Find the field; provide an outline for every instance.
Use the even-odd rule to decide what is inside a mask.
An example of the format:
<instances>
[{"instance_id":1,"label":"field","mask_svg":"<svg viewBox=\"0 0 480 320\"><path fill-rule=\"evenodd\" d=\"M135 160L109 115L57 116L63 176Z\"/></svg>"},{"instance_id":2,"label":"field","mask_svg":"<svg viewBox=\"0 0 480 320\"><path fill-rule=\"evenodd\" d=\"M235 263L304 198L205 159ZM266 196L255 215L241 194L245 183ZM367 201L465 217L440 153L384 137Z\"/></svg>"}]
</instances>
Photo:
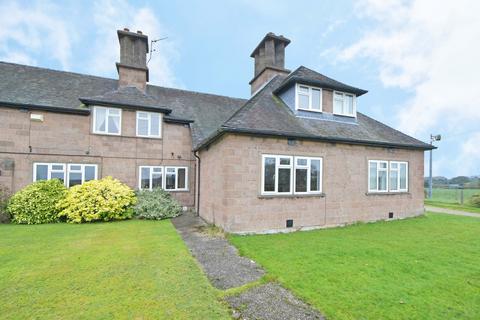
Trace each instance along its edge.
<instances>
[{"instance_id":1,"label":"field","mask_svg":"<svg viewBox=\"0 0 480 320\"><path fill-rule=\"evenodd\" d=\"M270 276L325 314L330 319L480 319L480 243L477 238L480 233L480 219L428 213L426 216L398 221L362 224L341 228L284 234L248 236L231 236L231 240L239 249L242 254L259 262L267 271Z\"/></svg>"},{"instance_id":2,"label":"field","mask_svg":"<svg viewBox=\"0 0 480 320\"><path fill-rule=\"evenodd\" d=\"M1 242L0 247L0 313L2 319L224 319L230 319L228 308L219 301L218 292L210 284L169 221L133 221L77 225L59 224L26 226L22 225L0 225Z\"/></svg>"},{"instance_id":3,"label":"field","mask_svg":"<svg viewBox=\"0 0 480 320\"><path fill-rule=\"evenodd\" d=\"M463 192L464 203L461 204L461 189L453 189L433 188L432 193L432 199L425 199L425 204L428 205L457 210L471 212L476 213L480 213L480 207L475 207L469 202L472 195L476 194L480 194L480 189L464 189ZM428 192L428 189L425 190Z\"/></svg>"}]
</instances>

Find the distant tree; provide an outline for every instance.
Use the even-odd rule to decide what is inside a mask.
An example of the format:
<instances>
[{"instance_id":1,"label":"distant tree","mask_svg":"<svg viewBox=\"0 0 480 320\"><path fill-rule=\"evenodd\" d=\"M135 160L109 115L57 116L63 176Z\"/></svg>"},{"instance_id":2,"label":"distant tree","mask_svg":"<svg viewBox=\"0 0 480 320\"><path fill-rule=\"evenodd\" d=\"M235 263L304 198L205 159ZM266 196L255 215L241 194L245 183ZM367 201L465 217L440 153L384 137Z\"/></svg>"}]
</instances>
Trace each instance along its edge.
<instances>
[{"instance_id":1,"label":"distant tree","mask_svg":"<svg viewBox=\"0 0 480 320\"><path fill-rule=\"evenodd\" d=\"M458 176L449 180L449 183L452 184L458 184L460 185L465 184L470 182L470 178L466 176Z\"/></svg>"}]
</instances>

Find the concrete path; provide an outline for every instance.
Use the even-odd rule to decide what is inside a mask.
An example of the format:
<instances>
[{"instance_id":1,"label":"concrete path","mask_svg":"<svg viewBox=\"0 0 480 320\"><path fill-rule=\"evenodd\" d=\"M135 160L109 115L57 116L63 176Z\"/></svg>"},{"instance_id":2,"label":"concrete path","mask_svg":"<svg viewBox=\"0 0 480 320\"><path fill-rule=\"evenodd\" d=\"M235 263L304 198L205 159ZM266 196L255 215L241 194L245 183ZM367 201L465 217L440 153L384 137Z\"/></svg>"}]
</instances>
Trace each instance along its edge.
<instances>
[{"instance_id":1,"label":"concrete path","mask_svg":"<svg viewBox=\"0 0 480 320\"><path fill-rule=\"evenodd\" d=\"M209 279L215 287L222 290L239 287L258 280L265 274L264 270L253 261L244 257L239 256L237 249L224 238L219 236L211 236L201 231L206 225L204 221L189 212L171 220L193 255L200 264ZM274 283L268 283L252 287L235 295L229 295L225 299L234 310L233 317L243 319L324 319L320 313L295 297L291 292Z\"/></svg>"},{"instance_id":2,"label":"concrete path","mask_svg":"<svg viewBox=\"0 0 480 320\"><path fill-rule=\"evenodd\" d=\"M474 213L457 210L445 208L436 207L427 205L425 205L426 212L427 211L442 213L454 215L463 216L467 216L471 217L480 218L480 213Z\"/></svg>"}]
</instances>

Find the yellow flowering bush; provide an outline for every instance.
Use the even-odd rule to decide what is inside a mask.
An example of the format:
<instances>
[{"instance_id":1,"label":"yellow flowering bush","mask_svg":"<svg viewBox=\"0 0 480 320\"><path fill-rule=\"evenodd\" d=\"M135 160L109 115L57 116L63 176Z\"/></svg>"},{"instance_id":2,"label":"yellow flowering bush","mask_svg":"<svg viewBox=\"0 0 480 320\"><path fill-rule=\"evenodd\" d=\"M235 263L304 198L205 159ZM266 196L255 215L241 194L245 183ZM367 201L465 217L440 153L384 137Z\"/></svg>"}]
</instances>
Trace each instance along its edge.
<instances>
[{"instance_id":1,"label":"yellow flowering bush","mask_svg":"<svg viewBox=\"0 0 480 320\"><path fill-rule=\"evenodd\" d=\"M134 192L130 187L111 177L106 177L99 180L91 180L81 185L77 185L69 189L65 198L58 203L59 212L58 216L71 223L78 223L98 221L105 221L129 219L133 216L133 208L136 203L136 197Z\"/></svg>"}]
</instances>

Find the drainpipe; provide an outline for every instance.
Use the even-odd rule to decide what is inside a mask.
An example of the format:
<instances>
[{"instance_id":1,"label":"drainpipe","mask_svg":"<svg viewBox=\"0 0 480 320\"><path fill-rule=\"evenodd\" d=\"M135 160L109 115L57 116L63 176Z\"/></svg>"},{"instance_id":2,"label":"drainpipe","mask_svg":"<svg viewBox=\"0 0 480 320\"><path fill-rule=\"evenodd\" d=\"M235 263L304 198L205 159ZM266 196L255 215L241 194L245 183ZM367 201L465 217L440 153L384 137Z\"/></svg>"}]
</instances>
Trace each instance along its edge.
<instances>
[{"instance_id":1,"label":"drainpipe","mask_svg":"<svg viewBox=\"0 0 480 320\"><path fill-rule=\"evenodd\" d=\"M197 151L195 151L194 154L195 158L198 160L197 173L198 173L197 178L197 195L196 212L199 217L200 199L200 190L201 192L200 183L200 172L201 160L199 156L197 155Z\"/></svg>"}]
</instances>

